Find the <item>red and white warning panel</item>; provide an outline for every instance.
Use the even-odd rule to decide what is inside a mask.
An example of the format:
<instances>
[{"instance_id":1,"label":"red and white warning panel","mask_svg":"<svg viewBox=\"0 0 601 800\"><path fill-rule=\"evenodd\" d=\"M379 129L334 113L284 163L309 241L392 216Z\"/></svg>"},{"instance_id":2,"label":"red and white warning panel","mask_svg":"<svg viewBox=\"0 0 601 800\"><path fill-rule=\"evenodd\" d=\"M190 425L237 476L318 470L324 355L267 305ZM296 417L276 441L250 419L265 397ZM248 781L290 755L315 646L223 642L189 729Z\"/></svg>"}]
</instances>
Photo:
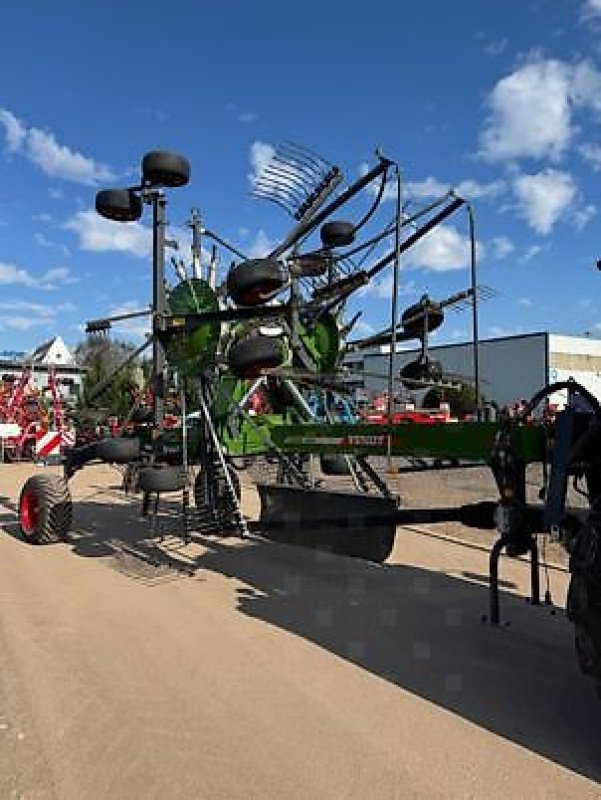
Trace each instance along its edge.
<instances>
[{"instance_id":1,"label":"red and white warning panel","mask_svg":"<svg viewBox=\"0 0 601 800\"><path fill-rule=\"evenodd\" d=\"M37 458L47 458L53 456L60 456L61 440L61 435L60 431L48 431L46 432L41 432L36 441L35 453Z\"/></svg>"},{"instance_id":2,"label":"red and white warning panel","mask_svg":"<svg viewBox=\"0 0 601 800\"><path fill-rule=\"evenodd\" d=\"M76 443L76 433L74 429L64 429L61 433L61 445L63 449L66 449L74 447Z\"/></svg>"}]
</instances>

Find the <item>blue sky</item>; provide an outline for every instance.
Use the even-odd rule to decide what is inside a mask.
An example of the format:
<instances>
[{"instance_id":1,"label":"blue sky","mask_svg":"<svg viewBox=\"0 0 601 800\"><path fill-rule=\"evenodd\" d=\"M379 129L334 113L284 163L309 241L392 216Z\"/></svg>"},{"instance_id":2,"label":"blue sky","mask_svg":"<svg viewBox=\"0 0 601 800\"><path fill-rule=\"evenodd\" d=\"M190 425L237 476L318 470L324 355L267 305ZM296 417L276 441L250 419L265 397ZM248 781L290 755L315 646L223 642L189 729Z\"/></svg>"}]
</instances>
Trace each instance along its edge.
<instances>
[{"instance_id":1,"label":"blue sky","mask_svg":"<svg viewBox=\"0 0 601 800\"><path fill-rule=\"evenodd\" d=\"M222 3L67 2L34 1L3 8L0 60L0 349L27 349L59 332L71 345L81 339L81 323L87 319L147 305L150 298L148 217L141 224L117 225L99 219L92 210L96 189L133 182L142 154L151 149L173 149L186 155L192 163L192 183L172 193L169 214L173 235L184 240L190 207L200 207L206 226L256 256L287 233L292 221L273 205L250 198L252 172L270 147L288 139L304 144L339 166L351 183L379 147L403 166L404 196L415 207L452 186L473 201L476 211L480 282L497 290L497 297L481 305L481 334L490 336L545 329L561 333L601 335L600 275L593 266L601 254L599 231L601 195L601 0L434 1L410 4L386 2ZM401 305L409 304L425 290L439 299L468 285L467 219L461 211L409 252L403 262ZM353 303L364 311L359 330L367 332L388 323L391 279L386 274ZM470 336L466 312L450 314L438 340L456 340ZM139 340L141 327L131 323L118 335ZM379 219L388 220L394 207L388 201Z\"/></svg>"}]
</instances>

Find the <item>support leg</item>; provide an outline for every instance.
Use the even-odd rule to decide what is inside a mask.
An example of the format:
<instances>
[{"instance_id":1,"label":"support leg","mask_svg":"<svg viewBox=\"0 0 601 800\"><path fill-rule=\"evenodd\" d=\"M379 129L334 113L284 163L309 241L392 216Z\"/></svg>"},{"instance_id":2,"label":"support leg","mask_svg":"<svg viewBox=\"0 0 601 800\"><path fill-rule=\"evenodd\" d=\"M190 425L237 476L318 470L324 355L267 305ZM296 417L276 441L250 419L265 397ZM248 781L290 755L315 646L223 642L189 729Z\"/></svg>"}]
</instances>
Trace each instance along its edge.
<instances>
[{"instance_id":1,"label":"support leg","mask_svg":"<svg viewBox=\"0 0 601 800\"><path fill-rule=\"evenodd\" d=\"M535 537L533 536L531 540L530 548L531 584L531 605L540 605L540 593L539 570L539 564L538 545Z\"/></svg>"},{"instance_id":2,"label":"support leg","mask_svg":"<svg viewBox=\"0 0 601 800\"><path fill-rule=\"evenodd\" d=\"M499 559L502 551L505 546L505 542L501 537L493 546L490 553L489 568L489 591L490 613L490 624L497 626L500 624L500 610L499 593L498 570Z\"/></svg>"}]
</instances>

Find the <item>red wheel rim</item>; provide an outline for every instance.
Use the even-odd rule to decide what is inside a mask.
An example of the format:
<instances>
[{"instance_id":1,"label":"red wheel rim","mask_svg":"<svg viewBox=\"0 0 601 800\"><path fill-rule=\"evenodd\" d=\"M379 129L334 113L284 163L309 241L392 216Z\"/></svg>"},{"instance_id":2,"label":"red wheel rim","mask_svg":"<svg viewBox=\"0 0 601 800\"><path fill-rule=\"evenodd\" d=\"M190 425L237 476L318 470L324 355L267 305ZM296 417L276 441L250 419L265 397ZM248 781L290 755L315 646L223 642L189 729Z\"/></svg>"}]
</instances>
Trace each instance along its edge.
<instances>
[{"instance_id":1,"label":"red wheel rim","mask_svg":"<svg viewBox=\"0 0 601 800\"><path fill-rule=\"evenodd\" d=\"M30 534L35 530L39 519L39 506L36 494L32 491L27 491L21 497L19 513L20 517L20 524L22 529L25 534Z\"/></svg>"}]
</instances>

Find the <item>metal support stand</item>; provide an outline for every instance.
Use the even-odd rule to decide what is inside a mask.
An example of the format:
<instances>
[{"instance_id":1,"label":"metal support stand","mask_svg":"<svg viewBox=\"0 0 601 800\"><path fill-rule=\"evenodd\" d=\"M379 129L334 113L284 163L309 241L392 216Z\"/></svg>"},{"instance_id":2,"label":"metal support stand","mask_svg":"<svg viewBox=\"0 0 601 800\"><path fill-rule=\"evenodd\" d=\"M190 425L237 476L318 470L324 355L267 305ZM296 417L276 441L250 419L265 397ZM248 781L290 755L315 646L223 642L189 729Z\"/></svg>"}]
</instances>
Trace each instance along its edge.
<instances>
[{"instance_id":1,"label":"metal support stand","mask_svg":"<svg viewBox=\"0 0 601 800\"><path fill-rule=\"evenodd\" d=\"M496 626L500 625L499 567L499 561L502 551L510 543L506 538L502 537L496 541L491 550L489 561L489 598L490 616L489 621L491 625ZM540 605L540 588L538 547L535 536L531 536L527 544L527 550L530 554L531 597L529 602L533 605Z\"/></svg>"}]
</instances>

